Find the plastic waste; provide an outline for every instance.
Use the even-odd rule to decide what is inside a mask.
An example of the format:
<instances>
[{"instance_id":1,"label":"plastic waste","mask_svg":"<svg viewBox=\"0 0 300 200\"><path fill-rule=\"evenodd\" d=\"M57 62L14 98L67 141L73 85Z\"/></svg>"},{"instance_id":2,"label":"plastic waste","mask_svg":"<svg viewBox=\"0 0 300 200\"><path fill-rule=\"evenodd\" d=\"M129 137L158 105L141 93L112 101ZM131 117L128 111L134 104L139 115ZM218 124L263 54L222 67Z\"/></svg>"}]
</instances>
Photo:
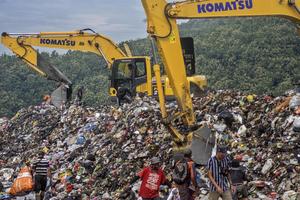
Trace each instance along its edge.
<instances>
[{"instance_id":1,"label":"plastic waste","mask_svg":"<svg viewBox=\"0 0 300 200\"><path fill-rule=\"evenodd\" d=\"M268 159L264 165L261 171L262 174L264 174L268 173L273 166L273 160L272 159Z\"/></svg>"},{"instance_id":2,"label":"plastic waste","mask_svg":"<svg viewBox=\"0 0 300 200\"><path fill-rule=\"evenodd\" d=\"M298 132L300 132L300 117L299 117L295 118L295 119L293 123L293 131Z\"/></svg>"},{"instance_id":3,"label":"plastic waste","mask_svg":"<svg viewBox=\"0 0 300 200\"><path fill-rule=\"evenodd\" d=\"M84 135L79 135L76 142L77 145L83 145L86 141L86 137L85 139Z\"/></svg>"},{"instance_id":4,"label":"plastic waste","mask_svg":"<svg viewBox=\"0 0 300 200\"><path fill-rule=\"evenodd\" d=\"M290 109L294 109L299 106L300 106L300 93L298 93L292 97L290 101L289 106Z\"/></svg>"}]
</instances>

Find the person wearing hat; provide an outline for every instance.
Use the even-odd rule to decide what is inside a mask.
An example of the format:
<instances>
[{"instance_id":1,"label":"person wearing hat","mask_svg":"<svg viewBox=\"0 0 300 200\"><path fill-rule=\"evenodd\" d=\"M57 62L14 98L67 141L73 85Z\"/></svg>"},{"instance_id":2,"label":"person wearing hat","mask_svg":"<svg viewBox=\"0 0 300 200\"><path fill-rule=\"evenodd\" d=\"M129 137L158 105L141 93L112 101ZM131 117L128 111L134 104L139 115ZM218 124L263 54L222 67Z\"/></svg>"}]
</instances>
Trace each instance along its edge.
<instances>
[{"instance_id":1,"label":"person wearing hat","mask_svg":"<svg viewBox=\"0 0 300 200\"><path fill-rule=\"evenodd\" d=\"M226 155L227 149L225 146L218 146L217 149L216 155L211 157L208 161L207 165L208 173L208 177L210 181L210 187L209 200L218 200L220 196L223 200L232 200L232 196L230 188L231 182L231 180L229 170L229 159ZM234 188L231 189L234 191Z\"/></svg>"},{"instance_id":2,"label":"person wearing hat","mask_svg":"<svg viewBox=\"0 0 300 200\"><path fill-rule=\"evenodd\" d=\"M160 159L157 157L153 157L150 161L150 166L146 167L140 171L137 175L130 183L130 184L134 183L137 179L141 179L142 183L139 192L139 196L144 200L158 200L159 198L159 191L160 185L167 183L165 175L163 171L160 167Z\"/></svg>"}]
</instances>

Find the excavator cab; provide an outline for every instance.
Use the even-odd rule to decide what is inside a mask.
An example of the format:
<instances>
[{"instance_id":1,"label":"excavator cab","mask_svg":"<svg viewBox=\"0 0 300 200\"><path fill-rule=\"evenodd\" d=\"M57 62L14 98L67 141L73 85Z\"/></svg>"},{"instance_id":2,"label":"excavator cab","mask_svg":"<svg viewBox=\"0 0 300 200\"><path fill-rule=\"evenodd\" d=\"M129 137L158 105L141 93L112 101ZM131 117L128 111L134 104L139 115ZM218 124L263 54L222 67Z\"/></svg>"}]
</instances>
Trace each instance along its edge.
<instances>
[{"instance_id":1,"label":"excavator cab","mask_svg":"<svg viewBox=\"0 0 300 200\"><path fill-rule=\"evenodd\" d=\"M117 101L120 105L123 102L129 103L136 94L140 92L140 88L146 86L147 82L147 71L146 67L147 63L145 58L141 57L140 58L136 58L120 59L114 61L112 68L112 71L110 93L113 101Z\"/></svg>"}]
</instances>

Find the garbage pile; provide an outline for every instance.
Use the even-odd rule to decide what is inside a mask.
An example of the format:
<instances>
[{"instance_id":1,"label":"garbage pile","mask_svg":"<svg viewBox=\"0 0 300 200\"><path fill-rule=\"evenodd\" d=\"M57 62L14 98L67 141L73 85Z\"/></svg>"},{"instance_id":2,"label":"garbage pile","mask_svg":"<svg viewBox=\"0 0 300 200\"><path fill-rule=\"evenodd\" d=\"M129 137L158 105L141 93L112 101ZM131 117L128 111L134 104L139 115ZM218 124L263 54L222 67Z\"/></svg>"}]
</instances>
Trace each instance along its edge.
<instances>
[{"instance_id":1,"label":"garbage pile","mask_svg":"<svg viewBox=\"0 0 300 200\"><path fill-rule=\"evenodd\" d=\"M169 153L171 149L170 138L160 120L160 112L156 101L149 99L143 100L138 100L132 104L127 104L119 108L104 106L98 109L73 105L61 112L53 106L36 106L21 110L10 120L8 128L1 135L1 152L0 175L1 181L6 188L10 187L21 163L34 160L41 149L47 153L47 157L50 161L51 169L53 173L53 196L57 199L64 199L69 196L75 197L80 195L84 200L89 197L101 199L103 195L116 199L123 191L123 187L128 183L138 170L147 164L148 158L155 155L161 157L165 165L169 165Z\"/></svg>"},{"instance_id":2,"label":"garbage pile","mask_svg":"<svg viewBox=\"0 0 300 200\"><path fill-rule=\"evenodd\" d=\"M9 188L17 174L22 163L34 160L41 149L46 152L51 165L52 177L52 188L49 193L49 199L65 199L69 197L79 197L83 199L119 199L124 188L131 179L154 155L162 159L164 169L170 178L172 155L172 147L170 135L161 120L159 105L156 100L145 97L141 99L137 99L132 103L117 107L103 106L99 108L95 108L73 105L62 111L50 105L34 106L20 110L7 124L0 132L0 181L3 185L4 190ZM228 91L217 91L208 93L206 97L194 99L196 117L198 126L207 125L216 136L218 143L223 143L230 146L230 156L239 158L247 169L250 180L249 187L250 199L282 199L286 200L299 198L300 182L300 96L294 94L279 97L247 95L238 92ZM177 108L175 103L168 103L168 110L175 112ZM207 181L204 168L202 167L203 180ZM200 198L207 198L206 193L201 193Z\"/></svg>"},{"instance_id":3,"label":"garbage pile","mask_svg":"<svg viewBox=\"0 0 300 200\"><path fill-rule=\"evenodd\" d=\"M245 95L237 92L225 91L218 91L194 102L198 121L209 124L218 139L219 143L223 143L230 146L231 156L242 161L243 166L247 167L250 178L249 189L250 194L253 198L264 199L276 199L278 198L286 200L300 198L300 131L300 94L292 94L274 98L267 95L263 96Z\"/></svg>"}]
</instances>

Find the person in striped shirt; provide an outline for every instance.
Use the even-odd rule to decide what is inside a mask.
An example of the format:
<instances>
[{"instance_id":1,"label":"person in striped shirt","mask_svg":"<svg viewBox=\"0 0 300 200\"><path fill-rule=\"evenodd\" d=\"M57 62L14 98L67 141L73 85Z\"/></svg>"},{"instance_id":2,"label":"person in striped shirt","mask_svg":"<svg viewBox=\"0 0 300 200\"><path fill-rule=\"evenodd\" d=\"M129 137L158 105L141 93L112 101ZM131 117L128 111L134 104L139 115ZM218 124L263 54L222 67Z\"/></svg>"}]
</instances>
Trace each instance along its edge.
<instances>
[{"instance_id":1,"label":"person in striped shirt","mask_svg":"<svg viewBox=\"0 0 300 200\"><path fill-rule=\"evenodd\" d=\"M48 160L44 158L44 152L40 152L38 155L38 159L33 163L33 167L32 168L34 173L35 181L35 191L38 197L37 199L43 199L44 193L46 189L47 183L47 178L50 174L49 166L49 162Z\"/></svg>"},{"instance_id":2,"label":"person in striped shirt","mask_svg":"<svg viewBox=\"0 0 300 200\"><path fill-rule=\"evenodd\" d=\"M217 149L216 156L211 157L208 161L207 165L208 173L208 177L210 181L210 187L209 200L218 200L220 196L223 200L232 200L232 196L231 192L230 187L231 180L229 170L229 159L226 155L227 149L225 146L218 146Z\"/></svg>"}]
</instances>

